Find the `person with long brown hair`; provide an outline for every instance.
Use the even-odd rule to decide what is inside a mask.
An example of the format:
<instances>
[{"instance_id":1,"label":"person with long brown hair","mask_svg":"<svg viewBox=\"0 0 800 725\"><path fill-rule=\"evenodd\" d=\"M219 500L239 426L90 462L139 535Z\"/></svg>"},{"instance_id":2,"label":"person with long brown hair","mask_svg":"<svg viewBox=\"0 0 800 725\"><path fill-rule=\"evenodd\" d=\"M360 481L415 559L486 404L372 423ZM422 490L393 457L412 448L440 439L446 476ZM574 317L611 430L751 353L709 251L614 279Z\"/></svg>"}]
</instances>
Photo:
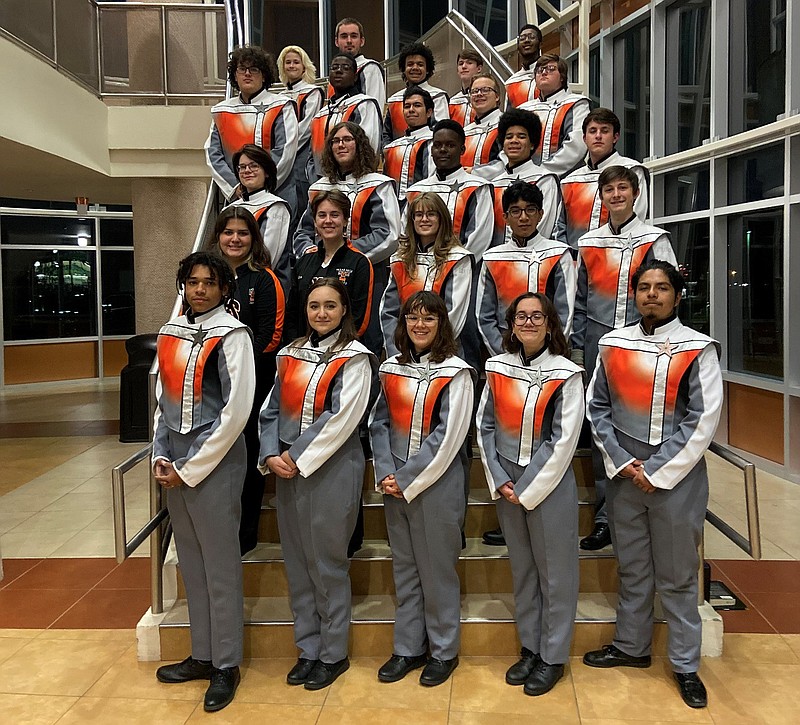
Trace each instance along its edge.
<instances>
[{"instance_id":1,"label":"person with long brown hair","mask_svg":"<svg viewBox=\"0 0 800 725\"><path fill-rule=\"evenodd\" d=\"M568 359L569 349L554 305L545 294L529 291L516 298L507 310L503 354L490 358L486 364L487 381L478 408L479 447L490 493L497 502L497 513L508 548L514 589L516 626L522 646L521 657L506 673L507 684L523 685L526 695L543 695L557 684L568 661L578 598L578 510L577 489L571 466L585 412L582 369Z\"/></svg>"},{"instance_id":2,"label":"person with long brown hair","mask_svg":"<svg viewBox=\"0 0 800 725\"><path fill-rule=\"evenodd\" d=\"M424 290L414 293L403 305L395 333L395 345L399 352L380 366L381 392L370 416L370 432L377 490L383 493L397 599L392 657L377 671L382 682L396 682L423 665L420 684L433 687L446 681L458 664L460 640L460 585L456 567L461 548L461 533L466 509L465 490L464 442L469 426L473 400L474 370L456 355L457 347L444 300L434 292Z\"/></svg>"},{"instance_id":3,"label":"person with long brown hair","mask_svg":"<svg viewBox=\"0 0 800 725\"><path fill-rule=\"evenodd\" d=\"M398 353L393 340L401 307L412 294L421 290L432 290L444 299L455 338L460 335L470 310L474 258L453 233L452 221L447 207L438 195L432 192L424 192L409 202L405 232L401 237L398 250L390 261L390 279L381 303L380 316L386 350L389 356Z\"/></svg>"},{"instance_id":4,"label":"person with long brown hair","mask_svg":"<svg viewBox=\"0 0 800 725\"><path fill-rule=\"evenodd\" d=\"M376 360L358 340L347 290L340 280L323 277L312 284L305 303L306 333L282 349L278 354L276 382L260 414L261 447L259 457L261 471L275 473L278 521L299 658L287 676L287 682L314 691L328 686L349 667L348 641L351 612L351 591L347 546L356 523L366 461L357 430L370 405Z\"/></svg>"}]
</instances>

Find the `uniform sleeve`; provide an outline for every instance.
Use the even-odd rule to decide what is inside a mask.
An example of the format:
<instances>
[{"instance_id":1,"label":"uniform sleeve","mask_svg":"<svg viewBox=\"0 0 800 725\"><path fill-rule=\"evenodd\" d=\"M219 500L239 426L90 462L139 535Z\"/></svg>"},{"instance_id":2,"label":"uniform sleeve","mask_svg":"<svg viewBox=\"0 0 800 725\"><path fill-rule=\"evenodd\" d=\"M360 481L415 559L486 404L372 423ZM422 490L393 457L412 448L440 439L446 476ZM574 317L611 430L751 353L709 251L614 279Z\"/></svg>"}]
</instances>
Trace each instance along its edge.
<instances>
[{"instance_id":1,"label":"uniform sleeve","mask_svg":"<svg viewBox=\"0 0 800 725\"><path fill-rule=\"evenodd\" d=\"M471 311L471 301L473 270L473 258L471 254L465 256L458 260L446 281L442 293L448 310L448 314L455 338L459 337L464 327L468 315Z\"/></svg>"},{"instance_id":2,"label":"uniform sleeve","mask_svg":"<svg viewBox=\"0 0 800 725\"><path fill-rule=\"evenodd\" d=\"M551 174L547 174L538 179L534 184L542 191L543 197L543 216L538 226L538 230L541 235L546 238L553 239L557 219L561 211L562 203L562 197L557 177Z\"/></svg>"},{"instance_id":3,"label":"uniform sleeve","mask_svg":"<svg viewBox=\"0 0 800 725\"><path fill-rule=\"evenodd\" d=\"M710 344L700 354L688 371L688 405L686 414L675 433L661 445L658 451L644 462L644 475L653 486L662 489L672 489L685 478L704 454L714 437L719 421L723 399L723 385L716 345Z\"/></svg>"},{"instance_id":4,"label":"uniform sleeve","mask_svg":"<svg viewBox=\"0 0 800 725\"><path fill-rule=\"evenodd\" d=\"M648 258L661 260L666 261L676 267L678 266L678 262L670 241L670 234L664 233L656 239L649 251Z\"/></svg>"},{"instance_id":5,"label":"uniform sleeve","mask_svg":"<svg viewBox=\"0 0 800 725\"><path fill-rule=\"evenodd\" d=\"M362 212L362 226L366 222L369 228L368 232L351 241L354 246L366 255L374 263L380 262L390 257L397 250L400 231L400 213L394 180L388 179L379 185L369 197L368 204Z\"/></svg>"},{"instance_id":6,"label":"uniform sleeve","mask_svg":"<svg viewBox=\"0 0 800 725\"><path fill-rule=\"evenodd\" d=\"M369 325L374 287L373 269L369 259L365 256L359 255L359 260L347 285L348 293L352 307L352 314L359 337L364 335Z\"/></svg>"},{"instance_id":7,"label":"uniform sleeve","mask_svg":"<svg viewBox=\"0 0 800 725\"><path fill-rule=\"evenodd\" d=\"M291 251L287 249L288 243L290 215L288 207L280 203L276 203L267 210L262 221L261 229L265 245L269 251L271 259L271 265L283 285L284 290L288 290L291 283L291 265L284 257Z\"/></svg>"},{"instance_id":8,"label":"uniform sleeve","mask_svg":"<svg viewBox=\"0 0 800 725\"><path fill-rule=\"evenodd\" d=\"M555 224L553 229L551 238L569 245L569 240L567 232L567 218L566 205L563 200L563 193L561 193L561 187L559 184L559 192L561 195L561 202L556 215Z\"/></svg>"},{"instance_id":9,"label":"uniform sleeve","mask_svg":"<svg viewBox=\"0 0 800 725\"><path fill-rule=\"evenodd\" d=\"M504 321L505 311L500 309L501 307L497 293L495 281L490 272L488 267L485 263L481 265L478 282L477 293L476 314L479 330L485 344L491 355L498 355L502 353L502 336L501 327Z\"/></svg>"},{"instance_id":10,"label":"uniform sleeve","mask_svg":"<svg viewBox=\"0 0 800 725\"><path fill-rule=\"evenodd\" d=\"M383 295L380 306L380 322L383 335L387 358L399 353L394 344L394 335L399 317L399 312L401 307L399 297L396 278L390 267L389 278L388 283Z\"/></svg>"},{"instance_id":11,"label":"uniform sleeve","mask_svg":"<svg viewBox=\"0 0 800 725\"><path fill-rule=\"evenodd\" d=\"M347 361L338 374L332 386L330 409L323 412L297 439L289 449L289 454L304 478L312 475L344 442L355 431L365 414L370 401L372 380L372 368L368 354L359 354Z\"/></svg>"},{"instance_id":12,"label":"uniform sleeve","mask_svg":"<svg viewBox=\"0 0 800 725\"><path fill-rule=\"evenodd\" d=\"M381 133L381 119L380 110L377 103L373 97L360 102L354 115L358 118L353 120L360 126L365 133L376 155L380 157L382 152Z\"/></svg>"},{"instance_id":13,"label":"uniform sleeve","mask_svg":"<svg viewBox=\"0 0 800 725\"><path fill-rule=\"evenodd\" d=\"M587 402L587 414L590 424L593 438L601 454L605 470L609 479L613 479L622 470L636 458L622 448L617 440L612 421L612 412L609 388L602 357L598 355L598 360L586 394Z\"/></svg>"},{"instance_id":14,"label":"uniform sleeve","mask_svg":"<svg viewBox=\"0 0 800 725\"><path fill-rule=\"evenodd\" d=\"M422 443L417 453L411 456L395 473L396 480L406 501L410 501L439 480L458 454L469 429L471 417L463 412L472 410L474 393L470 369L462 369L454 376L440 397L438 423Z\"/></svg>"},{"instance_id":15,"label":"uniform sleeve","mask_svg":"<svg viewBox=\"0 0 800 725\"><path fill-rule=\"evenodd\" d=\"M312 119L321 108L324 100L324 95L321 88L317 88L306 95L299 110L300 117L298 123L298 149L310 141L310 129Z\"/></svg>"},{"instance_id":16,"label":"uniform sleeve","mask_svg":"<svg viewBox=\"0 0 800 725\"><path fill-rule=\"evenodd\" d=\"M316 234L311 206L307 204L306 208L301 217L294 235L292 245L295 259L299 259L306 250L316 244Z\"/></svg>"},{"instance_id":17,"label":"uniform sleeve","mask_svg":"<svg viewBox=\"0 0 800 725\"><path fill-rule=\"evenodd\" d=\"M386 103L386 93L385 80L380 65L376 62L368 62L362 68L359 74L362 80L361 86L364 94L373 98L377 101L379 109L382 110Z\"/></svg>"},{"instance_id":18,"label":"uniform sleeve","mask_svg":"<svg viewBox=\"0 0 800 725\"><path fill-rule=\"evenodd\" d=\"M644 166L639 165L632 167L639 181L639 194L634 203L634 211L639 219L645 222L649 217L649 172Z\"/></svg>"},{"instance_id":19,"label":"uniform sleeve","mask_svg":"<svg viewBox=\"0 0 800 725\"><path fill-rule=\"evenodd\" d=\"M274 384L263 404L259 414L259 441L258 468L261 473L266 475L269 471L266 462L267 458L280 455L279 416L281 389L280 376L276 374Z\"/></svg>"},{"instance_id":20,"label":"uniform sleeve","mask_svg":"<svg viewBox=\"0 0 800 725\"><path fill-rule=\"evenodd\" d=\"M471 251L477 261L482 260L484 252L490 247L494 233L494 208L493 189L492 185L487 183L478 187L469 201L469 216L461 231L462 245Z\"/></svg>"},{"instance_id":21,"label":"uniform sleeve","mask_svg":"<svg viewBox=\"0 0 800 725\"><path fill-rule=\"evenodd\" d=\"M502 160L496 159L486 164L478 165L473 168L471 173L489 181L492 181L502 174L505 167L505 165Z\"/></svg>"},{"instance_id":22,"label":"uniform sleeve","mask_svg":"<svg viewBox=\"0 0 800 725\"><path fill-rule=\"evenodd\" d=\"M391 113L391 101L387 105L383 120L382 130L381 147L382 148L390 143L394 140L394 132Z\"/></svg>"},{"instance_id":23,"label":"uniform sleeve","mask_svg":"<svg viewBox=\"0 0 800 725\"><path fill-rule=\"evenodd\" d=\"M560 147L547 161L542 161L542 167L561 178L583 163L587 150L582 133L582 124L589 112L589 100L584 98L575 102L564 120L561 131L562 137Z\"/></svg>"},{"instance_id":24,"label":"uniform sleeve","mask_svg":"<svg viewBox=\"0 0 800 725\"><path fill-rule=\"evenodd\" d=\"M172 458L168 436L168 428L163 419L159 402L163 392L160 373L156 381L155 398L157 402L155 408L153 426L153 446L151 460L151 466L155 464L156 460L161 459L171 462Z\"/></svg>"},{"instance_id":25,"label":"uniform sleeve","mask_svg":"<svg viewBox=\"0 0 800 725\"><path fill-rule=\"evenodd\" d=\"M434 112L431 121L432 127L437 122L442 120L449 119L449 98L446 93L442 92L434 96L433 100L434 102Z\"/></svg>"},{"instance_id":26,"label":"uniform sleeve","mask_svg":"<svg viewBox=\"0 0 800 725\"><path fill-rule=\"evenodd\" d=\"M214 180L220 188L226 199L229 199L232 195L234 190L238 184L238 180L225 158L220 137L217 127L212 121L210 132L205 144L206 160Z\"/></svg>"},{"instance_id":27,"label":"uniform sleeve","mask_svg":"<svg viewBox=\"0 0 800 725\"><path fill-rule=\"evenodd\" d=\"M255 390L255 371L253 350L249 332L242 327L225 335L220 346L218 362L224 405L217 419L197 436L186 455L173 461L176 472L187 485L194 487L201 483L217 467L244 429L252 409Z\"/></svg>"},{"instance_id":28,"label":"uniform sleeve","mask_svg":"<svg viewBox=\"0 0 800 725\"><path fill-rule=\"evenodd\" d=\"M586 339L587 319L588 279L588 273L579 250L577 265L577 278L572 331L570 338L570 345L574 349L583 351Z\"/></svg>"},{"instance_id":29,"label":"uniform sleeve","mask_svg":"<svg viewBox=\"0 0 800 725\"><path fill-rule=\"evenodd\" d=\"M290 100L283 105L281 112L276 118L271 130L271 145L270 154L275 162L277 169L277 188L282 187L289 177L292 171L297 153L299 134L298 120L294 102Z\"/></svg>"},{"instance_id":30,"label":"uniform sleeve","mask_svg":"<svg viewBox=\"0 0 800 725\"><path fill-rule=\"evenodd\" d=\"M476 423L478 430L478 445L482 463L485 471L485 476L492 498L496 500L501 497L497 490L506 483L510 482L509 475L501 465L496 447L496 432L495 403L491 387L487 381L482 393L476 417Z\"/></svg>"},{"instance_id":31,"label":"uniform sleeve","mask_svg":"<svg viewBox=\"0 0 800 725\"><path fill-rule=\"evenodd\" d=\"M552 291L548 290L549 295L556 308L566 339L569 339L572 328L575 306L577 283L577 271L568 247L561 256L550 277L552 281Z\"/></svg>"},{"instance_id":32,"label":"uniform sleeve","mask_svg":"<svg viewBox=\"0 0 800 725\"><path fill-rule=\"evenodd\" d=\"M281 326L283 322L283 315L281 311L279 322L278 293L276 286L276 278L265 271L255 276L257 286L254 292L254 302L253 311L256 322L253 331L253 346L257 356L273 346L276 326L280 321Z\"/></svg>"},{"instance_id":33,"label":"uniform sleeve","mask_svg":"<svg viewBox=\"0 0 800 725\"><path fill-rule=\"evenodd\" d=\"M369 418L369 429L370 445L373 456L373 466L375 478L375 487L377 491L381 491L379 484L387 476L395 474L396 468L391 450L389 429L390 419L385 393L381 389Z\"/></svg>"},{"instance_id":34,"label":"uniform sleeve","mask_svg":"<svg viewBox=\"0 0 800 725\"><path fill-rule=\"evenodd\" d=\"M555 406L550 436L541 442L521 476L514 485L514 490L522 505L528 510L533 510L551 493L560 482L570 467L577 445L585 412L583 384L581 374L575 373L563 383L559 392L554 401Z\"/></svg>"}]
</instances>

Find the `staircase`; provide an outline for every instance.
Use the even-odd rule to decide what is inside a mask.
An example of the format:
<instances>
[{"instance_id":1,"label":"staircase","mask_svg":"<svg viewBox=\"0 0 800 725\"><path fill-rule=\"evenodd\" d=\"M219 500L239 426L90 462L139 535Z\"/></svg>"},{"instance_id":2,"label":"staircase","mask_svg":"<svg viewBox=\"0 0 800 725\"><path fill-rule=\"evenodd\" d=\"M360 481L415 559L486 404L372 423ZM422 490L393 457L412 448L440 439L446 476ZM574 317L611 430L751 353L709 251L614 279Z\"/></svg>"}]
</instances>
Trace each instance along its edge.
<instances>
[{"instance_id":1,"label":"staircase","mask_svg":"<svg viewBox=\"0 0 800 725\"><path fill-rule=\"evenodd\" d=\"M485 546L480 539L483 531L498 527L494 502L490 497L478 456L472 462L469 503L465 523L467 545L458 562L462 596L462 656L516 656L520 648L514 625L513 586L506 547ZM244 639L245 657L296 657L286 581L274 505L274 478L269 476L262 510L258 547L244 559L245 632ZM395 606L391 561L381 495L374 492L372 469L368 462L364 485L364 547L352 558L351 575L353 598L350 655L386 657L392 653L392 632ZM613 636L617 585L616 561L610 548L596 552L580 551L580 592L571 654L576 656L610 642ZM181 660L190 649L188 614L179 568L173 559L166 567L177 572L177 599L157 626L161 660ZM579 491L579 536L586 536L593 528L594 492L589 451L580 452L572 462ZM700 608L704 624L704 654L721 654L722 620L707 603ZM666 654L666 630L657 603L653 654Z\"/></svg>"}]
</instances>

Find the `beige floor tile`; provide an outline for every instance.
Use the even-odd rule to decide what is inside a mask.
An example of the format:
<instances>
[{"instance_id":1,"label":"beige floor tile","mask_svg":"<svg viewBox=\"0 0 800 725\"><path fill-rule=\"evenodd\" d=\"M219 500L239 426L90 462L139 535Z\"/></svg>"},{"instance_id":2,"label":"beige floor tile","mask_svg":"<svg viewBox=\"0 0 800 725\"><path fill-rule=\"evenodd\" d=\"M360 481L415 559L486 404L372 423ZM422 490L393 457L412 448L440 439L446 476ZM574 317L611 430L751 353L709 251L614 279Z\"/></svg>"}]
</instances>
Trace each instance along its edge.
<instances>
[{"instance_id":1,"label":"beige floor tile","mask_svg":"<svg viewBox=\"0 0 800 725\"><path fill-rule=\"evenodd\" d=\"M77 702L78 698L74 697L15 694L0 694L0 722L17 725L53 725L71 707Z\"/></svg>"},{"instance_id":2,"label":"beige floor tile","mask_svg":"<svg viewBox=\"0 0 800 725\"><path fill-rule=\"evenodd\" d=\"M4 510L0 512L0 535L4 534L11 531L35 514L32 512L14 511ZM2 500L0 497L0 504L5 508Z\"/></svg>"},{"instance_id":3,"label":"beige floor tile","mask_svg":"<svg viewBox=\"0 0 800 725\"><path fill-rule=\"evenodd\" d=\"M35 513L40 511L58 499L64 494L58 491L54 492L38 492L26 493L23 486L9 493L5 494L0 500L0 505L5 511L28 512Z\"/></svg>"},{"instance_id":4,"label":"beige floor tile","mask_svg":"<svg viewBox=\"0 0 800 725\"><path fill-rule=\"evenodd\" d=\"M120 657L129 647L128 643L108 642L42 640L38 638L28 643L6 661L3 666L3 675L0 679L0 691L12 693L80 696L84 694Z\"/></svg>"},{"instance_id":5,"label":"beige floor tile","mask_svg":"<svg viewBox=\"0 0 800 725\"><path fill-rule=\"evenodd\" d=\"M450 701L452 678L442 685L431 688L424 687L419 684L419 671L412 672L402 681L395 683L380 683L377 679L377 670L385 660L377 658L357 658L352 661L349 671L342 675L332 686L325 702L325 706L351 708L372 708L378 703L384 708L394 710L399 709L421 711L447 711Z\"/></svg>"},{"instance_id":6,"label":"beige floor tile","mask_svg":"<svg viewBox=\"0 0 800 725\"><path fill-rule=\"evenodd\" d=\"M599 719L589 718L581 718L581 725L675 725L675 723L692 723L696 720L653 720L631 719L609 719L603 718Z\"/></svg>"},{"instance_id":7,"label":"beige floor tile","mask_svg":"<svg viewBox=\"0 0 800 725\"><path fill-rule=\"evenodd\" d=\"M14 629L8 628L6 629L0 629L0 638L20 638L30 640L39 636L45 630L37 629Z\"/></svg>"},{"instance_id":8,"label":"beige floor tile","mask_svg":"<svg viewBox=\"0 0 800 725\"><path fill-rule=\"evenodd\" d=\"M620 668L601 669L584 666L577 657L571 660L572 675L581 719L615 718L624 719L634 713L642 720L653 721L703 723L712 723L711 717L707 710L692 710L683 703L672 675L671 669L665 658L655 658L652 666L647 669Z\"/></svg>"},{"instance_id":9,"label":"beige floor tile","mask_svg":"<svg viewBox=\"0 0 800 725\"><path fill-rule=\"evenodd\" d=\"M96 511L78 509L72 510L53 510L48 508L31 516L11 532L38 532L71 531L76 534L90 524L96 517Z\"/></svg>"},{"instance_id":10,"label":"beige floor tile","mask_svg":"<svg viewBox=\"0 0 800 725\"><path fill-rule=\"evenodd\" d=\"M800 657L800 634L785 634L781 636L787 644L798 657Z\"/></svg>"},{"instance_id":11,"label":"beige floor tile","mask_svg":"<svg viewBox=\"0 0 800 725\"><path fill-rule=\"evenodd\" d=\"M151 725L155 723L162 725L183 725L198 706L198 701L161 701L127 698L111 699L83 697L58 721L60 725L85 725L85 723L102 723L102 725Z\"/></svg>"},{"instance_id":12,"label":"beige floor tile","mask_svg":"<svg viewBox=\"0 0 800 725\"><path fill-rule=\"evenodd\" d=\"M75 535L75 531L34 532L25 531L7 533L0 537L0 549L5 558L41 558L53 556L55 551Z\"/></svg>"},{"instance_id":13,"label":"beige floor tile","mask_svg":"<svg viewBox=\"0 0 800 725\"><path fill-rule=\"evenodd\" d=\"M764 634L729 633L724 635L723 643L724 651L723 657L727 661L731 660L756 664L781 664L800 665L800 658L785 639L780 635Z\"/></svg>"},{"instance_id":14,"label":"beige floor tile","mask_svg":"<svg viewBox=\"0 0 800 725\"><path fill-rule=\"evenodd\" d=\"M704 526L705 559L748 559L749 555L726 537L707 521ZM787 552L765 537L762 530L762 559L789 560L795 558ZM731 517L725 520L744 536L747 537L747 528L743 521Z\"/></svg>"},{"instance_id":15,"label":"beige floor tile","mask_svg":"<svg viewBox=\"0 0 800 725\"><path fill-rule=\"evenodd\" d=\"M376 725L401 722L417 725L446 725L448 721L448 713L444 711L416 710L405 710L401 716L397 709L387 708L333 707L326 704L321 712L317 721L318 725L364 725L368 723Z\"/></svg>"},{"instance_id":16,"label":"beige floor tile","mask_svg":"<svg viewBox=\"0 0 800 725\"><path fill-rule=\"evenodd\" d=\"M461 712L451 710L449 714L448 725L532 725L535 721L532 717L530 712L526 714L515 714L503 713L500 720L497 712ZM551 723L561 723L557 720L552 720ZM535 698L529 698L531 701ZM572 722L571 719L566 722ZM536 702L539 702L540 697Z\"/></svg>"},{"instance_id":17,"label":"beige floor tile","mask_svg":"<svg viewBox=\"0 0 800 725\"><path fill-rule=\"evenodd\" d=\"M90 526L77 533L74 533L57 547L49 556L70 558L75 557L115 557L115 548L113 534L110 530L95 531Z\"/></svg>"},{"instance_id":18,"label":"beige floor tile","mask_svg":"<svg viewBox=\"0 0 800 725\"><path fill-rule=\"evenodd\" d=\"M514 658L464 658L461 665L454 673L450 710L461 712L480 712L493 713L497 716L507 714L541 718L541 722L578 723L579 717L569 670L551 692L539 697L527 697L520 687L513 687L506 684L504 678L506 670L514 662Z\"/></svg>"},{"instance_id":19,"label":"beige floor tile","mask_svg":"<svg viewBox=\"0 0 800 725\"><path fill-rule=\"evenodd\" d=\"M62 512L66 513L81 512L101 512L109 508L112 504L111 486L109 481L109 488L108 492L103 494L91 493L67 493L49 505L43 510L46 512Z\"/></svg>"},{"instance_id":20,"label":"beige floor tile","mask_svg":"<svg viewBox=\"0 0 800 725\"><path fill-rule=\"evenodd\" d=\"M267 659L260 658L246 661L242 667L242 681L235 698L238 703L252 703L300 706L321 706L328 694L327 690L312 692L300 687L289 686L285 680L287 672L295 665L296 660L287 658Z\"/></svg>"},{"instance_id":21,"label":"beige floor tile","mask_svg":"<svg viewBox=\"0 0 800 725\"><path fill-rule=\"evenodd\" d=\"M164 663L160 662L137 662L136 644L132 644L125 652L90 688L86 693L87 698L120 698L127 697L137 699L168 700L189 700L196 703L201 699L208 686L208 681L200 680L177 684L166 684L158 682L155 675L156 669Z\"/></svg>"},{"instance_id":22,"label":"beige floor tile","mask_svg":"<svg viewBox=\"0 0 800 725\"><path fill-rule=\"evenodd\" d=\"M282 725L313 725L318 722L320 711L320 706L282 705L241 702L237 691L236 700L221 711L214 713L206 713L203 709L202 705L198 705L191 717L187 721L187 725L191 723L206 722L216 725L240 725L244 723L259 723L270 722ZM365 723L370 721L361 721Z\"/></svg>"},{"instance_id":23,"label":"beige floor tile","mask_svg":"<svg viewBox=\"0 0 800 725\"><path fill-rule=\"evenodd\" d=\"M14 654L26 644L31 641L29 638L24 638L2 637L0 640L0 665Z\"/></svg>"},{"instance_id":24,"label":"beige floor tile","mask_svg":"<svg viewBox=\"0 0 800 725\"><path fill-rule=\"evenodd\" d=\"M723 657L719 659L709 658L703 662L702 676L709 693L709 710L715 722L730 725L752 725L759 723L774 725L796 725L800 720L800 703L796 697L797 687L800 682L800 665L775 665L753 664Z\"/></svg>"},{"instance_id":25,"label":"beige floor tile","mask_svg":"<svg viewBox=\"0 0 800 725\"><path fill-rule=\"evenodd\" d=\"M136 641L136 631L132 629L49 629L42 630L39 636L41 639L52 640L71 640L88 641L115 642L126 643L132 646Z\"/></svg>"}]
</instances>

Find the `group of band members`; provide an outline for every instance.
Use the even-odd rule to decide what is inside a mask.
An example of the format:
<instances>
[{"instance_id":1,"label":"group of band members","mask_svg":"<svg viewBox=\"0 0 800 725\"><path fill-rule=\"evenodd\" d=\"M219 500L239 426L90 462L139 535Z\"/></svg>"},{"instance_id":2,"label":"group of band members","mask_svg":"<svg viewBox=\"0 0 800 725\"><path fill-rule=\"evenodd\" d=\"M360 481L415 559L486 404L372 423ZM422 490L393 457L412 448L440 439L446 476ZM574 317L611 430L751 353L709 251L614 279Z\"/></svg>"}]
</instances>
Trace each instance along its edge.
<instances>
[{"instance_id":1,"label":"group of band members","mask_svg":"<svg viewBox=\"0 0 800 725\"><path fill-rule=\"evenodd\" d=\"M654 592L659 592L669 627L668 653L682 697L692 707L705 707L706 693L698 677L701 625L697 607L697 550L709 488L702 456L716 429L722 397L718 343L682 325L676 315L684 284L667 232L648 224L647 170L614 150L621 131L616 115L567 90L567 64L556 55L540 55L541 31L527 24L517 37L521 68L503 86L483 70L482 56L466 49L456 59L461 91L452 98L429 82L436 68L433 53L421 42L405 47L398 65L407 87L387 98L381 64L363 57L364 32L359 22L349 17L338 24L327 93L316 83L316 67L302 48L288 45L278 56L278 75L286 90L273 94L273 62L262 49L246 46L233 51L227 71L236 95L214 106L206 153L214 178L229 201L217 220L208 248L183 259L176 279L186 312L163 327L158 342L160 371L152 467L167 496L189 606L193 652L186 660L156 672L163 683L210 679L204 709L217 711L231 702L239 683L242 645L241 557L256 547L265 473L276 475L277 516L299 657L286 682L313 690L327 687L349 667L350 557L357 547L366 438L373 454L376 490L383 494L397 599L392 657L378 670L379 681L396 682L419 667L422 686L443 684L457 667L460 641L460 588L456 565L461 550L469 474L466 440L472 423L501 529L484 533L484 542L508 545L521 654L504 679L532 696L546 694L564 676L578 599L577 492L571 464L586 417L591 427L598 505L594 531L579 544L589 550L613 544L619 565L620 598L614 642L583 657L590 667L649 666Z\"/></svg>"}]
</instances>

